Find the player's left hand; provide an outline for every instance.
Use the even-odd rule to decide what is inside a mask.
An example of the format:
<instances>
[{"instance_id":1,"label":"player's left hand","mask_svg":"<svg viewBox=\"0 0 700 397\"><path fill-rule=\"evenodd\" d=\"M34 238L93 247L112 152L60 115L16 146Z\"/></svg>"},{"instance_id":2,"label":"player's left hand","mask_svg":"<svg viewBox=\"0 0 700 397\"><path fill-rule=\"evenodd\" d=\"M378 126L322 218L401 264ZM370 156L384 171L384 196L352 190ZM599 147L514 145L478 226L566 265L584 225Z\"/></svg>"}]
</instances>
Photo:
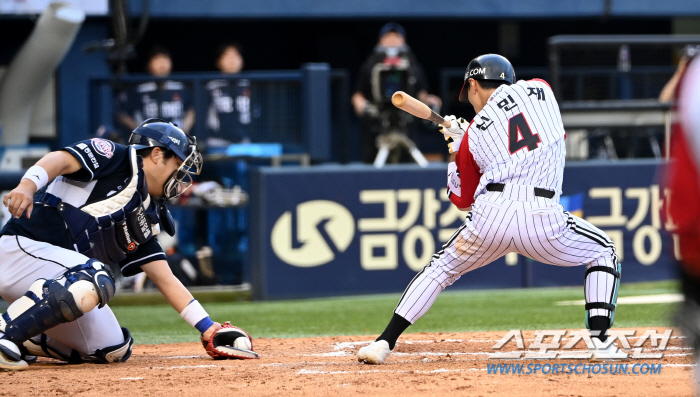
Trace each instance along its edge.
<instances>
[{"instance_id":1,"label":"player's left hand","mask_svg":"<svg viewBox=\"0 0 700 397\"><path fill-rule=\"evenodd\" d=\"M248 334L243 330L230 324L230 322L227 322L223 325L216 323L201 336L202 343L208 354L215 359L219 360L224 359L256 359L260 357L253 349L252 340Z\"/></svg>"},{"instance_id":2,"label":"player's left hand","mask_svg":"<svg viewBox=\"0 0 700 397\"><path fill-rule=\"evenodd\" d=\"M441 124L437 125L440 127L439 131L445 136L445 140L448 142L449 152L454 153L459 150L459 146L463 137L468 127L468 123L462 118L457 119L454 115L448 115L450 116L445 116L445 120L448 120L452 126L450 128L446 128Z\"/></svg>"},{"instance_id":3,"label":"player's left hand","mask_svg":"<svg viewBox=\"0 0 700 397\"><path fill-rule=\"evenodd\" d=\"M27 212L27 218L30 218L33 207L33 197L36 190L36 186L33 181L23 178L19 185L3 198L3 203L8 209L11 215L16 218L20 218L25 211Z\"/></svg>"}]
</instances>

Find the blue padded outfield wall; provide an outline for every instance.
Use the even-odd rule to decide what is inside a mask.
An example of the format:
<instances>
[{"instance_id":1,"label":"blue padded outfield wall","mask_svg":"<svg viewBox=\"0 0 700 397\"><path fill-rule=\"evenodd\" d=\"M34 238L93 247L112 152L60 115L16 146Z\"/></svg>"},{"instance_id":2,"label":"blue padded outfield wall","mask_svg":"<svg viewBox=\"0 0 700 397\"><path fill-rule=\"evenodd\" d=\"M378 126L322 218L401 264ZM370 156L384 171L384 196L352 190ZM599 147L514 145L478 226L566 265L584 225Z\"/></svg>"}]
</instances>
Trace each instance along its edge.
<instances>
[{"instance_id":1,"label":"blue padded outfield wall","mask_svg":"<svg viewBox=\"0 0 700 397\"><path fill-rule=\"evenodd\" d=\"M254 295L255 299L276 299L390 292L400 292L463 221L466 213L456 210L445 196L446 164L434 164L425 170L413 165L388 166L380 170L367 166L339 166L260 168L252 175L250 226L250 254ZM675 278L673 242L661 212L666 193L658 186L657 175L663 163L651 160L597 163L574 163L566 167L562 205L603 229L616 243L622 266L622 283ZM584 267L564 268L537 263L529 259L513 255L466 274L450 288L496 288L567 285L583 285Z\"/></svg>"}]
</instances>

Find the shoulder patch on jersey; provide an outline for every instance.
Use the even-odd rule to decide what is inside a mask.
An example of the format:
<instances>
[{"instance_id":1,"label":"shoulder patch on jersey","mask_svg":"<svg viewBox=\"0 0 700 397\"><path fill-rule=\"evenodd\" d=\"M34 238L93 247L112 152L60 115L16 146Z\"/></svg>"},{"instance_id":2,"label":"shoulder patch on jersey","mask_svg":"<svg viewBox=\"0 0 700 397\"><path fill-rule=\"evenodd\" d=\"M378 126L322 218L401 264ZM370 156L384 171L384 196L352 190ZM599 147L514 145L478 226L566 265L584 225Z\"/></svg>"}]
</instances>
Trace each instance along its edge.
<instances>
[{"instance_id":1,"label":"shoulder patch on jersey","mask_svg":"<svg viewBox=\"0 0 700 397\"><path fill-rule=\"evenodd\" d=\"M108 140L96 138L91 139L91 144L96 152L100 155L104 157L110 158L114 155L115 147L114 143Z\"/></svg>"},{"instance_id":2,"label":"shoulder patch on jersey","mask_svg":"<svg viewBox=\"0 0 700 397\"><path fill-rule=\"evenodd\" d=\"M497 87L491 96L491 98L494 98L501 94L505 89L509 87L508 85L504 84L498 87Z\"/></svg>"},{"instance_id":3,"label":"shoulder patch on jersey","mask_svg":"<svg viewBox=\"0 0 700 397\"><path fill-rule=\"evenodd\" d=\"M208 90L213 90L215 89L224 87L229 85L227 81L226 80L216 79L218 80L213 80L207 83L206 88Z\"/></svg>"},{"instance_id":4,"label":"shoulder patch on jersey","mask_svg":"<svg viewBox=\"0 0 700 397\"><path fill-rule=\"evenodd\" d=\"M168 80L164 85L165 89L168 90L183 90L184 86L182 82Z\"/></svg>"},{"instance_id":5,"label":"shoulder patch on jersey","mask_svg":"<svg viewBox=\"0 0 700 397\"><path fill-rule=\"evenodd\" d=\"M155 91L157 87L155 82L148 82L140 84L137 87L137 92L140 93Z\"/></svg>"}]
</instances>

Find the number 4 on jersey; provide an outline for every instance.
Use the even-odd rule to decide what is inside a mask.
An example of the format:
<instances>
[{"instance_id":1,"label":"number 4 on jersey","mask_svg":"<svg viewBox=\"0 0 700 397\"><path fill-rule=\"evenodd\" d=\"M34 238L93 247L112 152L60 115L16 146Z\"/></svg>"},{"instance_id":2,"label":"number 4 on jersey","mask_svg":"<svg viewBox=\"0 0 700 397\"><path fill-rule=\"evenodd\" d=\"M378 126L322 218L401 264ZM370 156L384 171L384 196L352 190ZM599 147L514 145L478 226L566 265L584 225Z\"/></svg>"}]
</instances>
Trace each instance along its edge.
<instances>
[{"instance_id":1,"label":"number 4 on jersey","mask_svg":"<svg viewBox=\"0 0 700 397\"><path fill-rule=\"evenodd\" d=\"M509 121L509 150L512 155L526 146L529 151L536 149L541 141L539 135L532 132L522 112L510 118Z\"/></svg>"}]
</instances>

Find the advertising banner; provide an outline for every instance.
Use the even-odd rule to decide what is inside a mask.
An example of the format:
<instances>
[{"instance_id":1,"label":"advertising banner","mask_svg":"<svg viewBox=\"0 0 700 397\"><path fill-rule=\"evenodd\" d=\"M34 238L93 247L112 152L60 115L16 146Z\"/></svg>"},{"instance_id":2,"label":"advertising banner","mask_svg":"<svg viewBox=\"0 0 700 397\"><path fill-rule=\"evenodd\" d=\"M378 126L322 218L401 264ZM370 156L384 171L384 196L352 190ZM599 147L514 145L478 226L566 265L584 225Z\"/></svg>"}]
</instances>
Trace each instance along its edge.
<instances>
[{"instance_id":1,"label":"advertising banner","mask_svg":"<svg viewBox=\"0 0 700 397\"><path fill-rule=\"evenodd\" d=\"M255 299L277 299L393 292L401 292L419 270L430 262L431 257L465 220L466 213L455 208L446 196L446 164L433 164L426 169L411 165L388 166L381 169L366 166L333 166L280 168L266 167L254 171L251 188L250 253ZM583 164L567 167L561 203L568 210L590 221L605 231L616 243L622 264L623 282L674 278L672 251L669 247L668 226L662 219L661 211L665 195L656 181L659 162ZM541 264L515 254L509 254L486 266L466 274L450 288L505 288L535 286L582 285L585 267L564 268Z\"/></svg>"}]
</instances>

